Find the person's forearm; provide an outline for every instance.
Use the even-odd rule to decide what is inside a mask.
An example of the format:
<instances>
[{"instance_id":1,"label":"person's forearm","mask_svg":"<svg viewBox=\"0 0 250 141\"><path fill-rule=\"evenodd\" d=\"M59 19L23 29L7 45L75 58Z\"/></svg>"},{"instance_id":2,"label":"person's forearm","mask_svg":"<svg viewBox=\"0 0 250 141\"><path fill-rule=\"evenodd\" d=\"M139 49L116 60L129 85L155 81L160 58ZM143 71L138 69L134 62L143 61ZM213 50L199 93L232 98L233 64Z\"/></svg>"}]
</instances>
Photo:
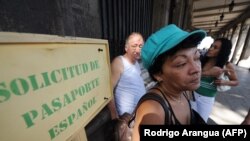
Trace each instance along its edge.
<instances>
[{"instance_id":1,"label":"person's forearm","mask_svg":"<svg viewBox=\"0 0 250 141\"><path fill-rule=\"evenodd\" d=\"M114 99L113 99L108 103L108 107L109 109L111 114L111 118L114 119L118 118L118 114L116 110Z\"/></svg>"},{"instance_id":2,"label":"person's forearm","mask_svg":"<svg viewBox=\"0 0 250 141\"><path fill-rule=\"evenodd\" d=\"M225 85L232 86L236 86L240 83L236 80L234 81L227 81L229 82Z\"/></svg>"}]
</instances>

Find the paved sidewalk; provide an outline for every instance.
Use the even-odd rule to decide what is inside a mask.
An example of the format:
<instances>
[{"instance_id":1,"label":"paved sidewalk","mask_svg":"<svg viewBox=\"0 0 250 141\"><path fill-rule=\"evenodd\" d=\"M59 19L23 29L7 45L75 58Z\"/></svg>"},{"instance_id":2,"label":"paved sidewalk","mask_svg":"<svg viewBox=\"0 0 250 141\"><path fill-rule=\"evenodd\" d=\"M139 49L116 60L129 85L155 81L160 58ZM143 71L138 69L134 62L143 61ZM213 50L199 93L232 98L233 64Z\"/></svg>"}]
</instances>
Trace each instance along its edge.
<instances>
[{"instance_id":1,"label":"paved sidewalk","mask_svg":"<svg viewBox=\"0 0 250 141\"><path fill-rule=\"evenodd\" d=\"M246 115L250 106L250 72L247 68L237 67L235 66L239 80L240 84L236 87L232 87L230 91L218 93L212 112L212 113L208 121L209 124L228 125L236 125L241 123Z\"/></svg>"}]
</instances>

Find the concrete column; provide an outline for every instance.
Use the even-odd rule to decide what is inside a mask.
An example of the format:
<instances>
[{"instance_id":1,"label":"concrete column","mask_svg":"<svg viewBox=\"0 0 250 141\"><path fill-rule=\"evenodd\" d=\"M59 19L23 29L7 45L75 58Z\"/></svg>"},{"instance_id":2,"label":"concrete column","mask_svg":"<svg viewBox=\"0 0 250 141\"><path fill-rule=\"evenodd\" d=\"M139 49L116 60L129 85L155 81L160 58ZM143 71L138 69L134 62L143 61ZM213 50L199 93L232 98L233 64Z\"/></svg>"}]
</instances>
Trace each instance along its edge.
<instances>
[{"instance_id":1,"label":"concrete column","mask_svg":"<svg viewBox=\"0 0 250 141\"><path fill-rule=\"evenodd\" d=\"M240 30L241 24L238 24L235 28L234 34L232 36L232 40L231 38L232 43L232 47L230 56L229 57L230 62L234 61L233 60L233 53L234 55L236 45L238 41Z\"/></svg>"},{"instance_id":2,"label":"concrete column","mask_svg":"<svg viewBox=\"0 0 250 141\"><path fill-rule=\"evenodd\" d=\"M230 38L232 33L232 29L229 29L229 31L227 37L229 40Z\"/></svg>"},{"instance_id":3,"label":"concrete column","mask_svg":"<svg viewBox=\"0 0 250 141\"><path fill-rule=\"evenodd\" d=\"M235 26L236 27L233 27L231 36L230 37L231 42L233 37L233 36L235 33L237 26Z\"/></svg>"},{"instance_id":4,"label":"concrete column","mask_svg":"<svg viewBox=\"0 0 250 141\"><path fill-rule=\"evenodd\" d=\"M235 48L235 49L232 60L233 63L236 64L238 63L240 56L242 52L242 50L244 46L247 34L248 28L249 30L249 25L247 25L244 23L243 23L241 28L240 30L240 34L239 39Z\"/></svg>"},{"instance_id":5,"label":"concrete column","mask_svg":"<svg viewBox=\"0 0 250 141\"><path fill-rule=\"evenodd\" d=\"M173 23L182 28L183 28L183 25L185 13L185 9L186 3L188 1L178 0L173 0L175 1L174 5L173 9L174 7L172 18L172 23Z\"/></svg>"},{"instance_id":6,"label":"concrete column","mask_svg":"<svg viewBox=\"0 0 250 141\"><path fill-rule=\"evenodd\" d=\"M230 31L226 30L224 36L222 37L227 38L228 36L229 32Z\"/></svg>"},{"instance_id":7,"label":"concrete column","mask_svg":"<svg viewBox=\"0 0 250 141\"><path fill-rule=\"evenodd\" d=\"M190 27L191 23L190 18L191 20L192 2L194 1L190 0L153 0L153 4L152 25L152 30L153 32L164 26L164 25L172 23L184 29L186 29Z\"/></svg>"},{"instance_id":8,"label":"concrete column","mask_svg":"<svg viewBox=\"0 0 250 141\"><path fill-rule=\"evenodd\" d=\"M187 30L187 29L191 28L191 21L192 17L193 5L193 0L184 0L186 1L186 5L185 8L186 6L184 13L184 14L183 29Z\"/></svg>"},{"instance_id":9,"label":"concrete column","mask_svg":"<svg viewBox=\"0 0 250 141\"><path fill-rule=\"evenodd\" d=\"M250 27L249 29L250 23L250 19L248 19L248 23L247 24L248 28L247 35L245 41L244 48L243 46L242 52L240 56L239 61L238 60L237 65L248 68L250 68Z\"/></svg>"},{"instance_id":10,"label":"concrete column","mask_svg":"<svg viewBox=\"0 0 250 141\"><path fill-rule=\"evenodd\" d=\"M152 31L154 32L159 29L165 25L169 23L170 4L171 1L169 0L168 1L162 0L155 0L153 1L153 5L152 22Z\"/></svg>"}]
</instances>

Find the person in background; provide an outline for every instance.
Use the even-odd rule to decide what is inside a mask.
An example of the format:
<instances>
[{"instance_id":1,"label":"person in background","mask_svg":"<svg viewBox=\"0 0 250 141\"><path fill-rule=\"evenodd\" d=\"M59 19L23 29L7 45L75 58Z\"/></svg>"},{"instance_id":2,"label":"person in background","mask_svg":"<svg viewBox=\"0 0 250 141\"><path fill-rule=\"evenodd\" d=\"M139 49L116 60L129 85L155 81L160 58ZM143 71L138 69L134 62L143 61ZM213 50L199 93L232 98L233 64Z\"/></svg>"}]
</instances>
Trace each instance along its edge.
<instances>
[{"instance_id":1,"label":"person in background","mask_svg":"<svg viewBox=\"0 0 250 141\"><path fill-rule=\"evenodd\" d=\"M124 114L124 113L128 113L131 114L136 106L139 100L145 93L146 92L143 80L141 76L141 70L140 66L138 62L141 56L141 50L144 44L144 40L141 34L136 32L132 32L128 37L125 42L125 54L123 55L118 56L112 61L111 66L111 77L113 89L114 97L110 102L108 106L111 112L111 118L113 119L118 118Z\"/></svg>"},{"instance_id":2,"label":"person in background","mask_svg":"<svg viewBox=\"0 0 250 141\"><path fill-rule=\"evenodd\" d=\"M213 106L217 92L217 86L221 85L236 86L239 84L236 72L232 63L228 62L228 59L231 52L232 45L231 41L225 38L219 38L214 41L214 42L209 49L205 55L201 60L202 66L202 70L201 85L194 93L194 97L195 101L191 102L192 106L192 108L198 112L203 118L206 122L207 122ZM218 79L219 77L223 72L228 76L229 80L229 81Z\"/></svg>"},{"instance_id":3,"label":"person in background","mask_svg":"<svg viewBox=\"0 0 250 141\"><path fill-rule=\"evenodd\" d=\"M206 48L202 48L201 50L200 48L200 52L201 56L204 56L207 51L207 49Z\"/></svg>"},{"instance_id":4,"label":"person in background","mask_svg":"<svg viewBox=\"0 0 250 141\"><path fill-rule=\"evenodd\" d=\"M153 81L149 74L147 69L145 68L144 67L141 59L140 58L139 62L141 69L141 77L143 78L145 87L146 87L146 91L153 87L156 83L157 82Z\"/></svg>"},{"instance_id":5,"label":"person in background","mask_svg":"<svg viewBox=\"0 0 250 141\"><path fill-rule=\"evenodd\" d=\"M163 108L164 106L158 101L152 99L148 99L139 103L136 111L132 136L132 141L140 141L139 126L143 124L148 125L165 125L163 124L179 125L198 124L194 115L189 102L187 91L192 91L196 89L200 86L201 67L200 58L200 54L197 48L197 46L206 35L206 31L200 30L194 31L189 33L181 29L172 23L171 25L166 26L150 36L142 49L142 59L144 67L148 70L149 74L157 84L146 93L141 99L145 98L149 94L159 98L164 101L163 103L169 108ZM168 119L166 115L170 115Z\"/></svg>"}]
</instances>

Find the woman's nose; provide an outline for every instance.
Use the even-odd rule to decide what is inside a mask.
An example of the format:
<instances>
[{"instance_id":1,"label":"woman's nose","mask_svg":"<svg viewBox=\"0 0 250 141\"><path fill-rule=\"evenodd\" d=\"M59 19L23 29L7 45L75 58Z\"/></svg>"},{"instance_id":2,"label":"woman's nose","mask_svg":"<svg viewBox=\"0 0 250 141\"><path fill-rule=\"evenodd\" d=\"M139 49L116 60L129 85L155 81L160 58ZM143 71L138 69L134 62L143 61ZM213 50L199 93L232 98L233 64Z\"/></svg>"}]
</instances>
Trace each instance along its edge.
<instances>
[{"instance_id":1,"label":"woman's nose","mask_svg":"<svg viewBox=\"0 0 250 141\"><path fill-rule=\"evenodd\" d=\"M201 63L196 61L194 61L193 63L192 61L191 70L192 75L193 73L197 73L201 72Z\"/></svg>"}]
</instances>

